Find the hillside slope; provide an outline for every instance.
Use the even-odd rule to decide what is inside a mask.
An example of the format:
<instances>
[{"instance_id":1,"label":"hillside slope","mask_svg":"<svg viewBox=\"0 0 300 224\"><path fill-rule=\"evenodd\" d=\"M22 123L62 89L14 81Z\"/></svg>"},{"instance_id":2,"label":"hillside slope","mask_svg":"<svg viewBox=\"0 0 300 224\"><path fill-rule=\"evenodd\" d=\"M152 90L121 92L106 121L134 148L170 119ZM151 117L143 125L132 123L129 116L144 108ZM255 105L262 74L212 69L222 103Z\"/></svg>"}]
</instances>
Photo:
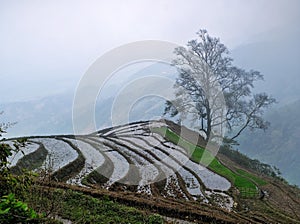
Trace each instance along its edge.
<instances>
[{"instance_id":1,"label":"hillside slope","mask_svg":"<svg viewBox=\"0 0 300 224\"><path fill-rule=\"evenodd\" d=\"M240 223L289 222L300 223L298 215L300 208L299 193L278 180L256 174L239 165L223 155L214 158L203 147L192 144L187 136L180 140L178 130L182 129L172 122L152 121L148 122L137 122L122 126L107 129L85 136L66 136L68 135L30 137L24 151L25 155L17 154L11 157L14 173L23 168L37 170L45 167L52 170L52 178L60 183L52 182L53 187L70 188L96 196L106 194L118 201L137 206L144 206L164 215L181 216L189 219L209 222ZM206 167L199 161L206 161L211 159L210 165ZM199 136L198 144L204 143ZM10 139L7 143L12 144Z\"/></svg>"}]
</instances>

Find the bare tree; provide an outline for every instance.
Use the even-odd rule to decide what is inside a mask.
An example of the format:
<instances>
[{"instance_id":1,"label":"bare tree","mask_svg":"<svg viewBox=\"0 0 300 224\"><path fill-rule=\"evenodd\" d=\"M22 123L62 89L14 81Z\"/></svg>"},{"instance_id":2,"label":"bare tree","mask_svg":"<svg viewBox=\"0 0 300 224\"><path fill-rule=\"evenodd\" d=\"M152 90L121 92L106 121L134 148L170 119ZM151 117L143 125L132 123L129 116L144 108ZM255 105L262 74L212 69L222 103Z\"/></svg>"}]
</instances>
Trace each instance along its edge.
<instances>
[{"instance_id":1,"label":"bare tree","mask_svg":"<svg viewBox=\"0 0 300 224\"><path fill-rule=\"evenodd\" d=\"M232 141L238 137L246 128L257 129L265 129L270 125L262 117L265 109L276 101L265 93L259 93L253 94L254 81L263 80L263 76L260 72L252 70L246 71L233 65L233 59L229 57L229 52L225 45L220 42L219 38L211 37L206 30L201 30L197 32L198 38L188 42L187 47L179 47L175 49L176 58L172 64L178 68L179 76L176 81L176 100L166 102L165 113L169 113L173 117L180 116L180 120L185 119L189 119L199 131L203 133L206 140L210 138L218 137L220 132L213 130L217 127L226 127L230 134L226 139ZM222 98L226 106L222 105Z\"/></svg>"}]
</instances>

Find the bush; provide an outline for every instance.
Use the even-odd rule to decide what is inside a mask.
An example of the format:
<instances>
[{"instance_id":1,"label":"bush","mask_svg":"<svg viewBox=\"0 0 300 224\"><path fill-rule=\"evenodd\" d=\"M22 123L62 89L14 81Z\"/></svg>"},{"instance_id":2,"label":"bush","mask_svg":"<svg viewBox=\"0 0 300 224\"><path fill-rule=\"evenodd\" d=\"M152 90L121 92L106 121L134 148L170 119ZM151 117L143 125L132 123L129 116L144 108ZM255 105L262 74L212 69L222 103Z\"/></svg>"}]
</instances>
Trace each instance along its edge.
<instances>
[{"instance_id":1,"label":"bush","mask_svg":"<svg viewBox=\"0 0 300 224\"><path fill-rule=\"evenodd\" d=\"M164 219L159 215L155 214L154 215L150 215L148 219L149 224L159 224L164 223Z\"/></svg>"},{"instance_id":2,"label":"bush","mask_svg":"<svg viewBox=\"0 0 300 224\"><path fill-rule=\"evenodd\" d=\"M8 159L13 153L11 152L15 151L17 152L21 150L21 147L25 146L26 139L22 139L14 142L15 150L9 145L4 143L0 143L0 199L1 197L0 206L0 223L28 223L30 220L30 223L37 223L38 216L36 212L28 207L25 203L20 200L16 199L16 195L19 199L24 197L25 192L32 184L32 174L25 171L20 175L14 175L10 172L9 165L10 163ZM0 136L2 136L1 133L4 133L3 129L3 125L0 124Z\"/></svg>"},{"instance_id":3,"label":"bush","mask_svg":"<svg viewBox=\"0 0 300 224\"><path fill-rule=\"evenodd\" d=\"M38 219L39 217L37 213L32 209L28 207L26 203L23 203L23 202L16 199L14 194L10 194L6 196L2 196L2 198L0 202L0 223L6 224L7 223L29 223L27 222L34 223L38 223Z\"/></svg>"}]
</instances>

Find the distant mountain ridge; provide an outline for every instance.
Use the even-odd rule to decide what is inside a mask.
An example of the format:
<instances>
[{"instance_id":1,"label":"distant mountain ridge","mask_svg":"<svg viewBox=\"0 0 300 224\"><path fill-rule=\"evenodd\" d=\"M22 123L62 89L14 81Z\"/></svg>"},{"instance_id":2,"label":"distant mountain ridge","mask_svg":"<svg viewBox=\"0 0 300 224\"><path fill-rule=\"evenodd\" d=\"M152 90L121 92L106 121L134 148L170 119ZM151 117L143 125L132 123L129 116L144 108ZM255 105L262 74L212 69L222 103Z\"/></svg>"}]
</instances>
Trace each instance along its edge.
<instances>
[{"instance_id":1,"label":"distant mountain ridge","mask_svg":"<svg viewBox=\"0 0 300 224\"><path fill-rule=\"evenodd\" d=\"M291 183L300 186L300 140L299 136L300 130L300 100L290 103L275 110L270 111L266 116L266 119L270 121L271 125L265 132L259 131L252 132L248 131L239 138L240 144L238 147L242 152L253 158L257 158L262 161L277 166L280 170L285 178Z\"/></svg>"}]
</instances>

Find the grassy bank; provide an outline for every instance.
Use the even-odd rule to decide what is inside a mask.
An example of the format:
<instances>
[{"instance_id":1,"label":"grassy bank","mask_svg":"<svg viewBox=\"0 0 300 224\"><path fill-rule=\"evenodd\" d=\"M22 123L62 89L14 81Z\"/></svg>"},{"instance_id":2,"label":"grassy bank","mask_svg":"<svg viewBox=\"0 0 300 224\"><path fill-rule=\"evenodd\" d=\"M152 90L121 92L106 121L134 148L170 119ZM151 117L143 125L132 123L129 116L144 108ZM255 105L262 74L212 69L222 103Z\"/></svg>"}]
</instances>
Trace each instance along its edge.
<instances>
[{"instance_id":1,"label":"grassy bank","mask_svg":"<svg viewBox=\"0 0 300 224\"><path fill-rule=\"evenodd\" d=\"M101 198L97 198L78 192L70 190L56 189L47 190L47 189L36 186L34 190L27 196L27 203L41 214L48 216L57 217L61 219L69 220L73 223L101 223L105 224L110 223L130 223L134 224L147 223L163 223L163 219L160 215L146 213L136 208L124 205L113 201L107 197Z\"/></svg>"},{"instance_id":2,"label":"grassy bank","mask_svg":"<svg viewBox=\"0 0 300 224\"><path fill-rule=\"evenodd\" d=\"M178 145L185 149L190 156L191 160L195 162L207 166L211 170L216 173L224 177L229 180L232 184L242 192L245 192L245 189L249 189L251 192L256 192L257 188L256 184L261 185L265 185L266 183L265 181L243 170L239 170L235 172L228 168L218 161L218 159L213 156L210 152L201 147L195 145L179 137L176 133L165 127L155 128L152 131L157 133L165 137L165 138L173 143Z\"/></svg>"}]
</instances>

